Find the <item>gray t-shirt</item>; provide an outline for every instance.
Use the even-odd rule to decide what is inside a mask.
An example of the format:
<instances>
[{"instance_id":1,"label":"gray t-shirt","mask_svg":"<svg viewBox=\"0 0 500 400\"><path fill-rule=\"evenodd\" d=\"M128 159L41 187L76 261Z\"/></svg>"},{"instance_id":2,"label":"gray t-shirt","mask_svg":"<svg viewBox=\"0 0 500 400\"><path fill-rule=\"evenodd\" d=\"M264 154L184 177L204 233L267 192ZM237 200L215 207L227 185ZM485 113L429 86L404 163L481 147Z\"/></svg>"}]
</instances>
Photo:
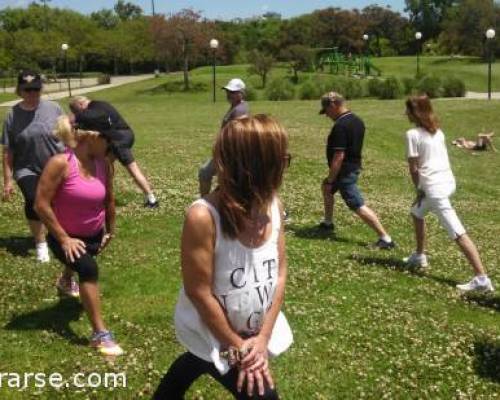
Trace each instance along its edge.
<instances>
[{"instance_id":1,"label":"gray t-shirt","mask_svg":"<svg viewBox=\"0 0 500 400\"><path fill-rule=\"evenodd\" d=\"M250 115L248 103L244 101L241 101L240 103L230 109L225 115L222 121L222 123L221 127L223 127L230 121L237 118Z\"/></svg>"},{"instance_id":2,"label":"gray t-shirt","mask_svg":"<svg viewBox=\"0 0 500 400\"><path fill-rule=\"evenodd\" d=\"M55 154L62 152L64 148L63 144L53 135L53 131L57 118L64 113L57 103L45 100L41 100L37 109L30 111L25 110L18 104L13 107L8 114L4 122L1 143L6 146L13 156L13 166L14 178L16 181L26 176L33 175L40 175L48 159Z\"/></svg>"}]
</instances>

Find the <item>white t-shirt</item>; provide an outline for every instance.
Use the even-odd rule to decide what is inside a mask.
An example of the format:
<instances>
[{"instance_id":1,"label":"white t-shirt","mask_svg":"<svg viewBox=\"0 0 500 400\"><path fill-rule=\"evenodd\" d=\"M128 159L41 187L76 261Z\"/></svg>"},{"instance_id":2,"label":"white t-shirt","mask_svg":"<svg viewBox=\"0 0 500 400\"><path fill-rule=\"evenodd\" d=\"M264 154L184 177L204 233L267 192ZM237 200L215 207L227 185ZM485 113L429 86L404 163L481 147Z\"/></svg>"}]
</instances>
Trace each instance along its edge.
<instances>
[{"instance_id":1,"label":"white t-shirt","mask_svg":"<svg viewBox=\"0 0 500 400\"><path fill-rule=\"evenodd\" d=\"M223 308L230 324L234 330L243 336L251 336L260 332L265 314L272 305L278 278L278 242L281 220L278 204L276 200L272 203L272 232L270 238L258 248L248 248L235 239L228 239L222 235L219 212L208 202L200 198L193 205L200 204L208 208L214 220L216 229L216 241L214 251L214 280L212 286L212 292ZM175 325L177 338L191 353L207 361L213 362L216 368L222 373L227 372L229 368L225 359L219 358L220 344L202 320L194 306L182 288L179 295L175 313ZM291 330L284 315L280 312L274 326L268 345L268 353L275 356L286 350L293 341Z\"/></svg>"},{"instance_id":2,"label":"white t-shirt","mask_svg":"<svg viewBox=\"0 0 500 400\"><path fill-rule=\"evenodd\" d=\"M419 188L425 192L427 196L432 198L447 197L451 195L455 190L455 179L452 172L449 160L443 132L439 129L433 134L421 127L407 130L406 136L407 154L407 158L418 158Z\"/></svg>"}]
</instances>

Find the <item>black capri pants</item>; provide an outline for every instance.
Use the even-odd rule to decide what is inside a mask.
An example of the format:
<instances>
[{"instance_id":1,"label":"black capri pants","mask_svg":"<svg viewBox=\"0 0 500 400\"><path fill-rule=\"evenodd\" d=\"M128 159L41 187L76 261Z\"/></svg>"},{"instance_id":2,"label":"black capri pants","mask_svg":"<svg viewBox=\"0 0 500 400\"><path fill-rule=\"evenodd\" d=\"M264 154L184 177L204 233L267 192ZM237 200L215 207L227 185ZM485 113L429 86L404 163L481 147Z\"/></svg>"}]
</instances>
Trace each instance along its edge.
<instances>
[{"instance_id":1,"label":"black capri pants","mask_svg":"<svg viewBox=\"0 0 500 400\"><path fill-rule=\"evenodd\" d=\"M237 391L238 368L231 368L225 375L221 375L215 367L213 363L203 360L189 352L186 352L175 360L162 380L153 396L153 400L183 400L185 393L196 379L202 375L207 373L226 388L233 395L236 400L280 400L275 389L270 389L266 383L264 395L260 396L254 389L254 396L247 396L245 384L241 392Z\"/></svg>"},{"instance_id":2,"label":"black capri pants","mask_svg":"<svg viewBox=\"0 0 500 400\"><path fill-rule=\"evenodd\" d=\"M79 282L96 282L98 279L98 266L95 257L98 253L104 232L100 231L97 235L90 237L79 237L71 236L74 238L82 240L85 244L85 248L86 252L74 261L73 263L68 260L59 242L50 233L47 238L48 246L59 261L70 268L78 274L79 278Z\"/></svg>"},{"instance_id":3,"label":"black capri pants","mask_svg":"<svg viewBox=\"0 0 500 400\"><path fill-rule=\"evenodd\" d=\"M24 199L24 212L27 219L34 221L39 221L40 219L38 215L34 209L34 205L36 196L36 192L39 179L39 175L28 175L17 180L17 184L20 189Z\"/></svg>"}]
</instances>

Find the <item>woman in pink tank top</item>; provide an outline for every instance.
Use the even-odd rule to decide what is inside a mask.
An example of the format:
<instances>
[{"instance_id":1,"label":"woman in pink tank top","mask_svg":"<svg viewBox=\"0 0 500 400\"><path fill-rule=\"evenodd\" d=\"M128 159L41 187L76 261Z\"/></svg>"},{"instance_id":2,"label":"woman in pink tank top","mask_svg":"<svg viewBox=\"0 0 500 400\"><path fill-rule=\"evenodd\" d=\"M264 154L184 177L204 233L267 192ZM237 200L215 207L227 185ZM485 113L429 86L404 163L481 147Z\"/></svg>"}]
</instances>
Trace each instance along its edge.
<instances>
[{"instance_id":1,"label":"woman in pink tank top","mask_svg":"<svg viewBox=\"0 0 500 400\"><path fill-rule=\"evenodd\" d=\"M103 250L113 236L115 225L114 199L112 186L113 174L111 165L106 158L108 144L105 134L90 130L75 129L66 115L58 118L55 133L66 146L66 151L51 158L44 169L38 186L35 209L49 230L48 244L53 253L66 267L64 272L57 282L57 288L61 294L73 297L80 297L89 317L93 330L91 345L104 355L121 355L123 351L106 328L102 319L98 283L98 267L94 257ZM79 286L73 279L74 271L79 275Z\"/></svg>"}]
</instances>

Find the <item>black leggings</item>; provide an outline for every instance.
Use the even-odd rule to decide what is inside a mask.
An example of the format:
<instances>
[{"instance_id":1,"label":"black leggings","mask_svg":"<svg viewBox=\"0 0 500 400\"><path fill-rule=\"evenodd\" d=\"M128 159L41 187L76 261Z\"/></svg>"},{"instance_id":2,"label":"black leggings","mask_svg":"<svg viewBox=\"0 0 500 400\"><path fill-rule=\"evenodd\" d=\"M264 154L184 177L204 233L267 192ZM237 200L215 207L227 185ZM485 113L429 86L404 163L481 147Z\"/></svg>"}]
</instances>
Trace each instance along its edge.
<instances>
[{"instance_id":1,"label":"black leggings","mask_svg":"<svg viewBox=\"0 0 500 400\"><path fill-rule=\"evenodd\" d=\"M226 388L237 400L280 400L275 389L270 389L266 384L264 396L259 396L257 393L252 396L248 396L244 386L242 392L238 392L236 387L238 375L238 368L233 368L224 375L221 375L215 367L213 363L205 361L197 357L190 352L186 352L175 360L162 380L153 396L153 400L183 400L185 393L196 379L202 375L207 373Z\"/></svg>"},{"instance_id":2,"label":"black leggings","mask_svg":"<svg viewBox=\"0 0 500 400\"><path fill-rule=\"evenodd\" d=\"M28 220L36 221L40 220L37 214L34 210L34 206L36 194L37 187L39 176L35 175L28 175L18 180L17 183L22 193L25 202L24 205L24 209L25 215Z\"/></svg>"},{"instance_id":3,"label":"black leggings","mask_svg":"<svg viewBox=\"0 0 500 400\"><path fill-rule=\"evenodd\" d=\"M85 250L87 251L72 263L67 258L59 242L50 234L48 235L47 240L49 247L59 261L73 270L78 273L79 278L79 282L96 282L98 279L98 268L97 263L94 257L97 255L103 235L103 231L92 237L83 238L81 237L73 237L82 240L86 245Z\"/></svg>"}]
</instances>

